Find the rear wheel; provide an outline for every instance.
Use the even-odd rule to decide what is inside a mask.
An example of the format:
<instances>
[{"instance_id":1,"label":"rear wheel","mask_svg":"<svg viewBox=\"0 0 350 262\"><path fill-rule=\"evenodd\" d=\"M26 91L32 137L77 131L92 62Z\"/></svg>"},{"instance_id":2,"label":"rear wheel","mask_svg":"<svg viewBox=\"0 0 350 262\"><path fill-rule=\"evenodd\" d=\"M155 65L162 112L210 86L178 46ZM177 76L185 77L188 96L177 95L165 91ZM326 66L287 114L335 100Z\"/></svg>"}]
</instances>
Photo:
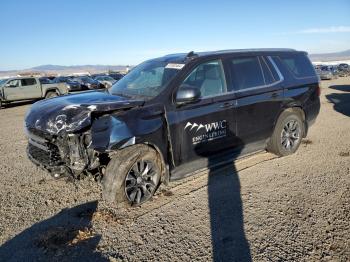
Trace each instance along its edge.
<instances>
[{"instance_id":1,"label":"rear wheel","mask_svg":"<svg viewBox=\"0 0 350 262\"><path fill-rule=\"evenodd\" d=\"M144 145L137 145L119 151L110 161L107 167L105 176L102 181L103 189L103 197L110 202L119 203L127 203L132 206L138 206L151 199L159 185L161 176L161 163L156 151L149 147Z\"/></svg>"},{"instance_id":2,"label":"rear wheel","mask_svg":"<svg viewBox=\"0 0 350 262\"><path fill-rule=\"evenodd\" d=\"M295 153L297 150L300 145L304 132L304 124L302 120L301 115L298 111L288 111L283 112L280 116L276 124L275 129L271 137L267 147L268 151L280 156L284 156Z\"/></svg>"},{"instance_id":3,"label":"rear wheel","mask_svg":"<svg viewBox=\"0 0 350 262\"><path fill-rule=\"evenodd\" d=\"M47 93L45 97L47 99L55 97L59 96L58 95L55 91L51 91L47 92Z\"/></svg>"}]
</instances>

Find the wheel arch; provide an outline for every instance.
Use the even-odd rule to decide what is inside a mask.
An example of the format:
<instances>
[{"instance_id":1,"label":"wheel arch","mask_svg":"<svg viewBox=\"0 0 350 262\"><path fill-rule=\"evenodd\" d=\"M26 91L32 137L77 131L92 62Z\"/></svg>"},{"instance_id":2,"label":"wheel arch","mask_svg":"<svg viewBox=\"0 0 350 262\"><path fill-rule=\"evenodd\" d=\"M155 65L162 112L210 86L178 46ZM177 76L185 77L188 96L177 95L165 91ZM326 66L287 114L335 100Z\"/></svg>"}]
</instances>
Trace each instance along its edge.
<instances>
[{"instance_id":1,"label":"wheel arch","mask_svg":"<svg viewBox=\"0 0 350 262\"><path fill-rule=\"evenodd\" d=\"M145 146L150 148L154 150L157 154L159 158L161 165L161 182L168 184L170 176L169 175L169 168L167 164L166 163L166 159L163 152L162 151L157 145L151 142L145 141L138 143L133 143L129 144L109 153L109 155L110 159L113 155L117 154L122 150L131 150L136 147L141 146Z\"/></svg>"},{"instance_id":2,"label":"wheel arch","mask_svg":"<svg viewBox=\"0 0 350 262\"><path fill-rule=\"evenodd\" d=\"M61 94L58 88L56 87L51 87L47 89L46 90L44 95L46 98L46 96L49 92L53 92L53 91L57 93L58 95L62 95Z\"/></svg>"}]
</instances>

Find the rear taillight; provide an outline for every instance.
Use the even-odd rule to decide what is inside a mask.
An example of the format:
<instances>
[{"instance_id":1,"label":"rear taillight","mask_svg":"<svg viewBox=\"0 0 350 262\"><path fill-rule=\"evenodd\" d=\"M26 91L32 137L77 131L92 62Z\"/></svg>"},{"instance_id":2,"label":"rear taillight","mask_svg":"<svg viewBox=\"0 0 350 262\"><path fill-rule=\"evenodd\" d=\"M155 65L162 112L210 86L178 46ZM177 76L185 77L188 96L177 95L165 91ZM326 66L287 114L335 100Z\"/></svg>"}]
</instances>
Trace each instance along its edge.
<instances>
[{"instance_id":1,"label":"rear taillight","mask_svg":"<svg viewBox=\"0 0 350 262\"><path fill-rule=\"evenodd\" d=\"M319 97L321 95L321 91L320 84L318 84L316 88L316 92Z\"/></svg>"}]
</instances>

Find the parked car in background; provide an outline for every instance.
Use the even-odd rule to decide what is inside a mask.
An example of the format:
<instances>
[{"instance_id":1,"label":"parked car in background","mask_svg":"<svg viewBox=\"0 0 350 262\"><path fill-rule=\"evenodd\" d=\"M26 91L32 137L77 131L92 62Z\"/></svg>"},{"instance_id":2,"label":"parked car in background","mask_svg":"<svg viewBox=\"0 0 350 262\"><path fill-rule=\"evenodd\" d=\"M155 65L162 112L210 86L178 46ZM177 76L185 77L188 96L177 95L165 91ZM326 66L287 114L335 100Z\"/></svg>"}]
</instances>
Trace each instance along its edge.
<instances>
[{"instance_id":1,"label":"parked car in background","mask_svg":"<svg viewBox=\"0 0 350 262\"><path fill-rule=\"evenodd\" d=\"M305 52L288 49L254 49L252 50L231 50L199 53L175 54L149 60L139 65L107 91L87 92L68 97L58 97L46 103L40 102L35 103L27 114L25 121L26 134L28 135L28 157L35 164L45 169L57 178L63 175L69 175L76 178L93 173L102 174L103 196L108 200L117 203L125 202L133 206L138 206L150 199L160 184L185 177L202 169L213 169L245 155L265 149L280 156L292 154L297 150L303 137L307 135L310 125L315 121L320 109L320 88L318 78Z\"/></svg>"},{"instance_id":2,"label":"parked car in background","mask_svg":"<svg viewBox=\"0 0 350 262\"><path fill-rule=\"evenodd\" d=\"M59 76L61 77L57 77L53 80L51 81L54 83L62 83L66 85L66 87L69 91L70 92L81 91L83 90L82 87L79 82L73 80L69 77L65 76Z\"/></svg>"},{"instance_id":3,"label":"parked car in background","mask_svg":"<svg viewBox=\"0 0 350 262\"><path fill-rule=\"evenodd\" d=\"M319 75L321 80L331 80L337 77L329 66L321 66L319 69Z\"/></svg>"},{"instance_id":4,"label":"parked car in background","mask_svg":"<svg viewBox=\"0 0 350 262\"><path fill-rule=\"evenodd\" d=\"M125 76L124 74L120 73L108 73L108 75L118 81L119 80Z\"/></svg>"},{"instance_id":5,"label":"parked car in background","mask_svg":"<svg viewBox=\"0 0 350 262\"><path fill-rule=\"evenodd\" d=\"M25 100L33 100L45 98L50 98L55 97L61 95L67 94L69 91L65 84L57 83L52 83L49 79L45 78L29 77L15 77L0 81L0 108L8 103L16 101Z\"/></svg>"},{"instance_id":6,"label":"parked car in background","mask_svg":"<svg viewBox=\"0 0 350 262\"><path fill-rule=\"evenodd\" d=\"M87 90L92 89L97 89L104 88L104 87L99 81L95 80L88 76L77 76L79 77L74 77L73 80L79 83L83 87L81 88Z\"/></svg>"},{"instance_id":7,"label":"parked car in background","mask_svg":"<svg viewBox=\"0 0 350 262\"><path fill-rule=\"evenodd\" d=\"M99 76L107 76L107 74L105 73L99 73L95 74L91 74L90 77L94 79Z\"/></svg>"},{"instance_id":8,"label":"parked car in background","mask_svg":"<svg viewBox=\"0 0 350 262\"><path fill-rule=\"evenodd\" d=\"M40 77L39 80L41 84L52 84L53 83L52 80L47 77Z\"/></svg>"},{"instance_id":9,"label":"parked car in background","mask_svg":"<svg viewBox=\"0 0 350 262\"><path fill-rule=\"evenodd\" d=\"M350 74L350 67L349 65L345 63L342 63L338 65L339 76L344 77L349 76Z\"/></svg>"},{"instance_id":10,"label":"parked car in background","mask_svg":"<svg viewBox=\"0 0 350 262\"><path fill-rule=\"evenodd\" d=\"M97 80L100 84L104 85L105 88L109 88L118 80L116 80L113 78L109 76L98 76L93 79Z\"/></svg>"}]
</instances>

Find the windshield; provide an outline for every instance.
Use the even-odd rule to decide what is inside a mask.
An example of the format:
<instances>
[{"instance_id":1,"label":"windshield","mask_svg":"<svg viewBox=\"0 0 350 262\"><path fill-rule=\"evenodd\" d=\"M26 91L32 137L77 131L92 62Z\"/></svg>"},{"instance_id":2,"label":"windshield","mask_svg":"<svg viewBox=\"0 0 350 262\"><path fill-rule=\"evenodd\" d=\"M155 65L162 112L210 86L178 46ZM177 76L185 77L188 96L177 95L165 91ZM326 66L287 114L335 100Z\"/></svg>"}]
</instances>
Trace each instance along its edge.
<instances>
[{"instance_id":1,"label":"windshield","mask_svg":"<svg viewBox=\"0 0 350 262\"><path fill-rule=\"evenodd\" d=\"M139 65L113 85L110 92L115 95L120 95L130 97L142 97L146 99L150 99L158 95L176 75L179 72L183 65L174 64L170 64L166 62L160 61L156 61L152 60L143 63Z\"/></svg>"},{"instance_id":2,"label":"windshield","mask_svg":"<svg viewBox=\"0 0 350 262\"><path fill-rule=\"evenodd\" d=\"M8 79L4 79L0 80L0 85L3 85L7 80Z\"/></svg>"}]
</instances>

